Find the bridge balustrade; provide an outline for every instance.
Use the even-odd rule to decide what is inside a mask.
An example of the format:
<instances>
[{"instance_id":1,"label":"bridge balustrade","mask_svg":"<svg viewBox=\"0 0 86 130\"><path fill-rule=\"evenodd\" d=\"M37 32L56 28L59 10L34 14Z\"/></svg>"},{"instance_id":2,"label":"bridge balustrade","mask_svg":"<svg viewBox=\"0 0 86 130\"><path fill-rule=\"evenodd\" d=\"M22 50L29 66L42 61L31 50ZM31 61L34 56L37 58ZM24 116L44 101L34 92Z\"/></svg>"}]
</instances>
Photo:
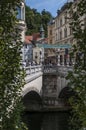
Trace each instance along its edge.
<instances>
[{"instance_id":1,"label":"bridge balustrade","mask_svg":"<svg viewBox=\"0 0 86 130\"><path fill-rule=\"evenodd\" d=\"M58 66L57 69L58 69L58 73L61 74L65 74L66 75L69 71L73 71L73 66Z\"/></svg>"},{"instance_id":2,"label":"bridge balustrade","mask_svg":"<svg viewBox=\"0 0 86 130\"><path fill-rule=\"evenodd\" d=\"M55 72L53 73L57 72L57 66L55 65L50 66L52 65L44 65L43 68L43 72L46 73L52 73Z\"/></svg>"},{"instance_id":3,"label":"bridge balustrade","mask_svg":"<svg viewBox=\"0 0 86 130\"><path fill-rule=\"evenodd\" d=\"M26 75L30 75L36 73L40 71L42 71L42 66L40 65L36 65L38 66L29 66L25 68L26 72Z\"/></svg>"},{"instance_id":4,"label":"bridge balustrade","mask_svg":"<svg viewBox=\"0 0 86 130\"><path fill-rule=\"evenodd\" d=\"M73 70L73 66L64 66L60 65L62 66L54 65L44 65L43 70L44 73L62 73L67 74L69 72L67 71L72 71Z\"/></svg>"},{"instance_id":5,"label":"bridge balustrade","mask_svg":"<svg viewBox=\"0 0 86 130\"><path fill-rule=\"evenodd\" d=\"M60 107L64 106L65 103L63 99L59 99L55 97L45 97L43 100L43 106L44 108L49 107L53 108L54 107L55 109L56 106Z\"/></svg>"},{"instance_id":6,"label":"bridge balustrade","mask_svg":"<svg viewBox=\"0 0 86 130\"><path fill-rule=\"evenodd\" d=\"M25 82L28 83L33 80L42 75L42 66L41 65L38 65L34 66L29 66L25 68L26 73Z\"/></svg>"}]
</instances>

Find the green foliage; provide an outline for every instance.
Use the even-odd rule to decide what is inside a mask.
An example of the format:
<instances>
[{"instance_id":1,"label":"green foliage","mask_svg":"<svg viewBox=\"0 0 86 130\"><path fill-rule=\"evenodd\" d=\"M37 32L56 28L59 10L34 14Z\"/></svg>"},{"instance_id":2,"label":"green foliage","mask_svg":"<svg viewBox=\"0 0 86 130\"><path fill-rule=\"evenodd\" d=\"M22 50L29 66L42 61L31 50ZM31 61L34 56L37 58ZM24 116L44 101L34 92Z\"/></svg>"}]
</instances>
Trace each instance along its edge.
<instances>
[{"instance_id":1,"label":"green foliage","mask_svg":"<svg viewBox=\"0 0 86 130\"><path fill-rule=\"evenodd\" d=\"M22 44L20 36L20 31L18 28L18 22L16 18L17 13L16 8L19 4L20 6L20 0L0 0L0 130L24 130L23 127L22 122L21 124L20 114L22 110L21 95L21 90L24 85L24 73L21 66L20 62L21 60L21 55L20 57L21 52Z\"/></svg>"},{"instance_id":2,"label":"green foliage","mask_svg":"<svg viewBox=\"0 0 86 130\"><path fill-rule=\"evenodd\" d=\"M73 31L73 35L76 42L73 46L73 54L75 55L76 63L75 63L73 72L69 73L68 78L69 76L70 81L70 85L71 85L73 90L76 92L77 96L76 100L75 97L70 99L70 103L71 103L73 109L72 114L71 123L72 125L71 130L84 130L85 127L86 129L86 1L84 0L79 0L78 3L74 2L76 3L72 5L70 10L71 16L71 21L70 25Z\"/></svg>"},{"instance_id":3,"label":"green foliage","mask_svg":"<svg viewBox=\"0 0 86 130\"><path fill-rule=\"evenodd\" d=\"M52 16L49 12L44 9L41 13L37 12L37 10L36 9L32 9L28 6L26 6L26 12L25 16L26 18L27 30L26 35L30 35L34 33L36 33L40 31L41 24L42 24L45 31L45 36L47 36L47 25L50 20L52 17Z\"/></svg>"},{"instance_id":4,"label":"green foliage","mask_svg":"<svg viewBox=\"0 0 86 130\"><path fill-rule=\"evenodd\" d=\"M50 13L51 12L49 12L44 9L41 13L42 19L42 24L44 28L45 32L45 36L47 36L47 31L48 33L47 29L47 25L50 20L52 17Z\"/></svg>"}]
</instances>

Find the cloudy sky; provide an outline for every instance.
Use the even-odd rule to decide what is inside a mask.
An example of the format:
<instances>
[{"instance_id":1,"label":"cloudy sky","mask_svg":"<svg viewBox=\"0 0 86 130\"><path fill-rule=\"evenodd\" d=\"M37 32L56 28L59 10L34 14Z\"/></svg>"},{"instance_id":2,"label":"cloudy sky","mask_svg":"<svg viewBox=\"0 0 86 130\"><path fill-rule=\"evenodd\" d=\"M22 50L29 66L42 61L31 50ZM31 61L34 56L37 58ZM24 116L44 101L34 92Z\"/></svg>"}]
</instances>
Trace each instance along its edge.
<instances>
[{"instance_id":1,"label":"cloudy sky","mask_svg":"<svg viewBox=\"0 0 86 130\"><path fill-rule=\"evenodd\" d=\"M38 9L36 10L39 12L40 12L44 9L47 11L52 12L50 13L54 16L56 16L56 13L58 9L60 9L63 4L67 2L67 0L26 0L26 4L32 8Z\"/></svg>"}]
</instances>

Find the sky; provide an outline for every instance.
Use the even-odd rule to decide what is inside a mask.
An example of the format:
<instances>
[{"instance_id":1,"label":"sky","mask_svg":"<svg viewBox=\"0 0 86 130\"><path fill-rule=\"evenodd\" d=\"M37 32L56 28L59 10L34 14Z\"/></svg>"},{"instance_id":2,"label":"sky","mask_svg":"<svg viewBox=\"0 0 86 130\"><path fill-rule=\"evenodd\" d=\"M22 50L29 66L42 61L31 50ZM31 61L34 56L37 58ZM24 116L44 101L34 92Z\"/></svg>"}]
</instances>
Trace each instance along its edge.
<instances>
[{"instance_id":1,"label":"sky","mask_svg":"<svg viewBox=\"0 0 86 130\"><path fill-rule=\"evenodd\" d=\"M26 1L26 5L31 6L29 7L37 9L38 12L41 12L44 8L47 12L48 10L52 15L53 16L55 17L57 14L57 10L61 8L63 6L61 5L65 5L63 4L67 2L67 0L24 0Z\"/></svg>"}]
</instances>

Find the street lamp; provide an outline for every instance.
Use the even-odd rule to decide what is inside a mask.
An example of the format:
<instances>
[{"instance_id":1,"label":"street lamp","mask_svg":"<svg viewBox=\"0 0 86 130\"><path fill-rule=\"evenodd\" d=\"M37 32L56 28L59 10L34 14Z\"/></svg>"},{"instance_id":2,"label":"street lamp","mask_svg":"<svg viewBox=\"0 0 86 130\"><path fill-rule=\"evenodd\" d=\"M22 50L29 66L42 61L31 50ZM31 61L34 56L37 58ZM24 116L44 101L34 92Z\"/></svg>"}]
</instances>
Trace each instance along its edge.
<instances>
[{"instance_id":1,"label":"street lamp","mask_svg":"<svg viewBox=\"0 0 86 130\"><path fill-rule=\"evenodd\" d=\"M60 49L59 49L57 50L56 51L56 63L59 67L60 65L60 57L59 52L60 54Z\"/></svg>"}]
</instances>

